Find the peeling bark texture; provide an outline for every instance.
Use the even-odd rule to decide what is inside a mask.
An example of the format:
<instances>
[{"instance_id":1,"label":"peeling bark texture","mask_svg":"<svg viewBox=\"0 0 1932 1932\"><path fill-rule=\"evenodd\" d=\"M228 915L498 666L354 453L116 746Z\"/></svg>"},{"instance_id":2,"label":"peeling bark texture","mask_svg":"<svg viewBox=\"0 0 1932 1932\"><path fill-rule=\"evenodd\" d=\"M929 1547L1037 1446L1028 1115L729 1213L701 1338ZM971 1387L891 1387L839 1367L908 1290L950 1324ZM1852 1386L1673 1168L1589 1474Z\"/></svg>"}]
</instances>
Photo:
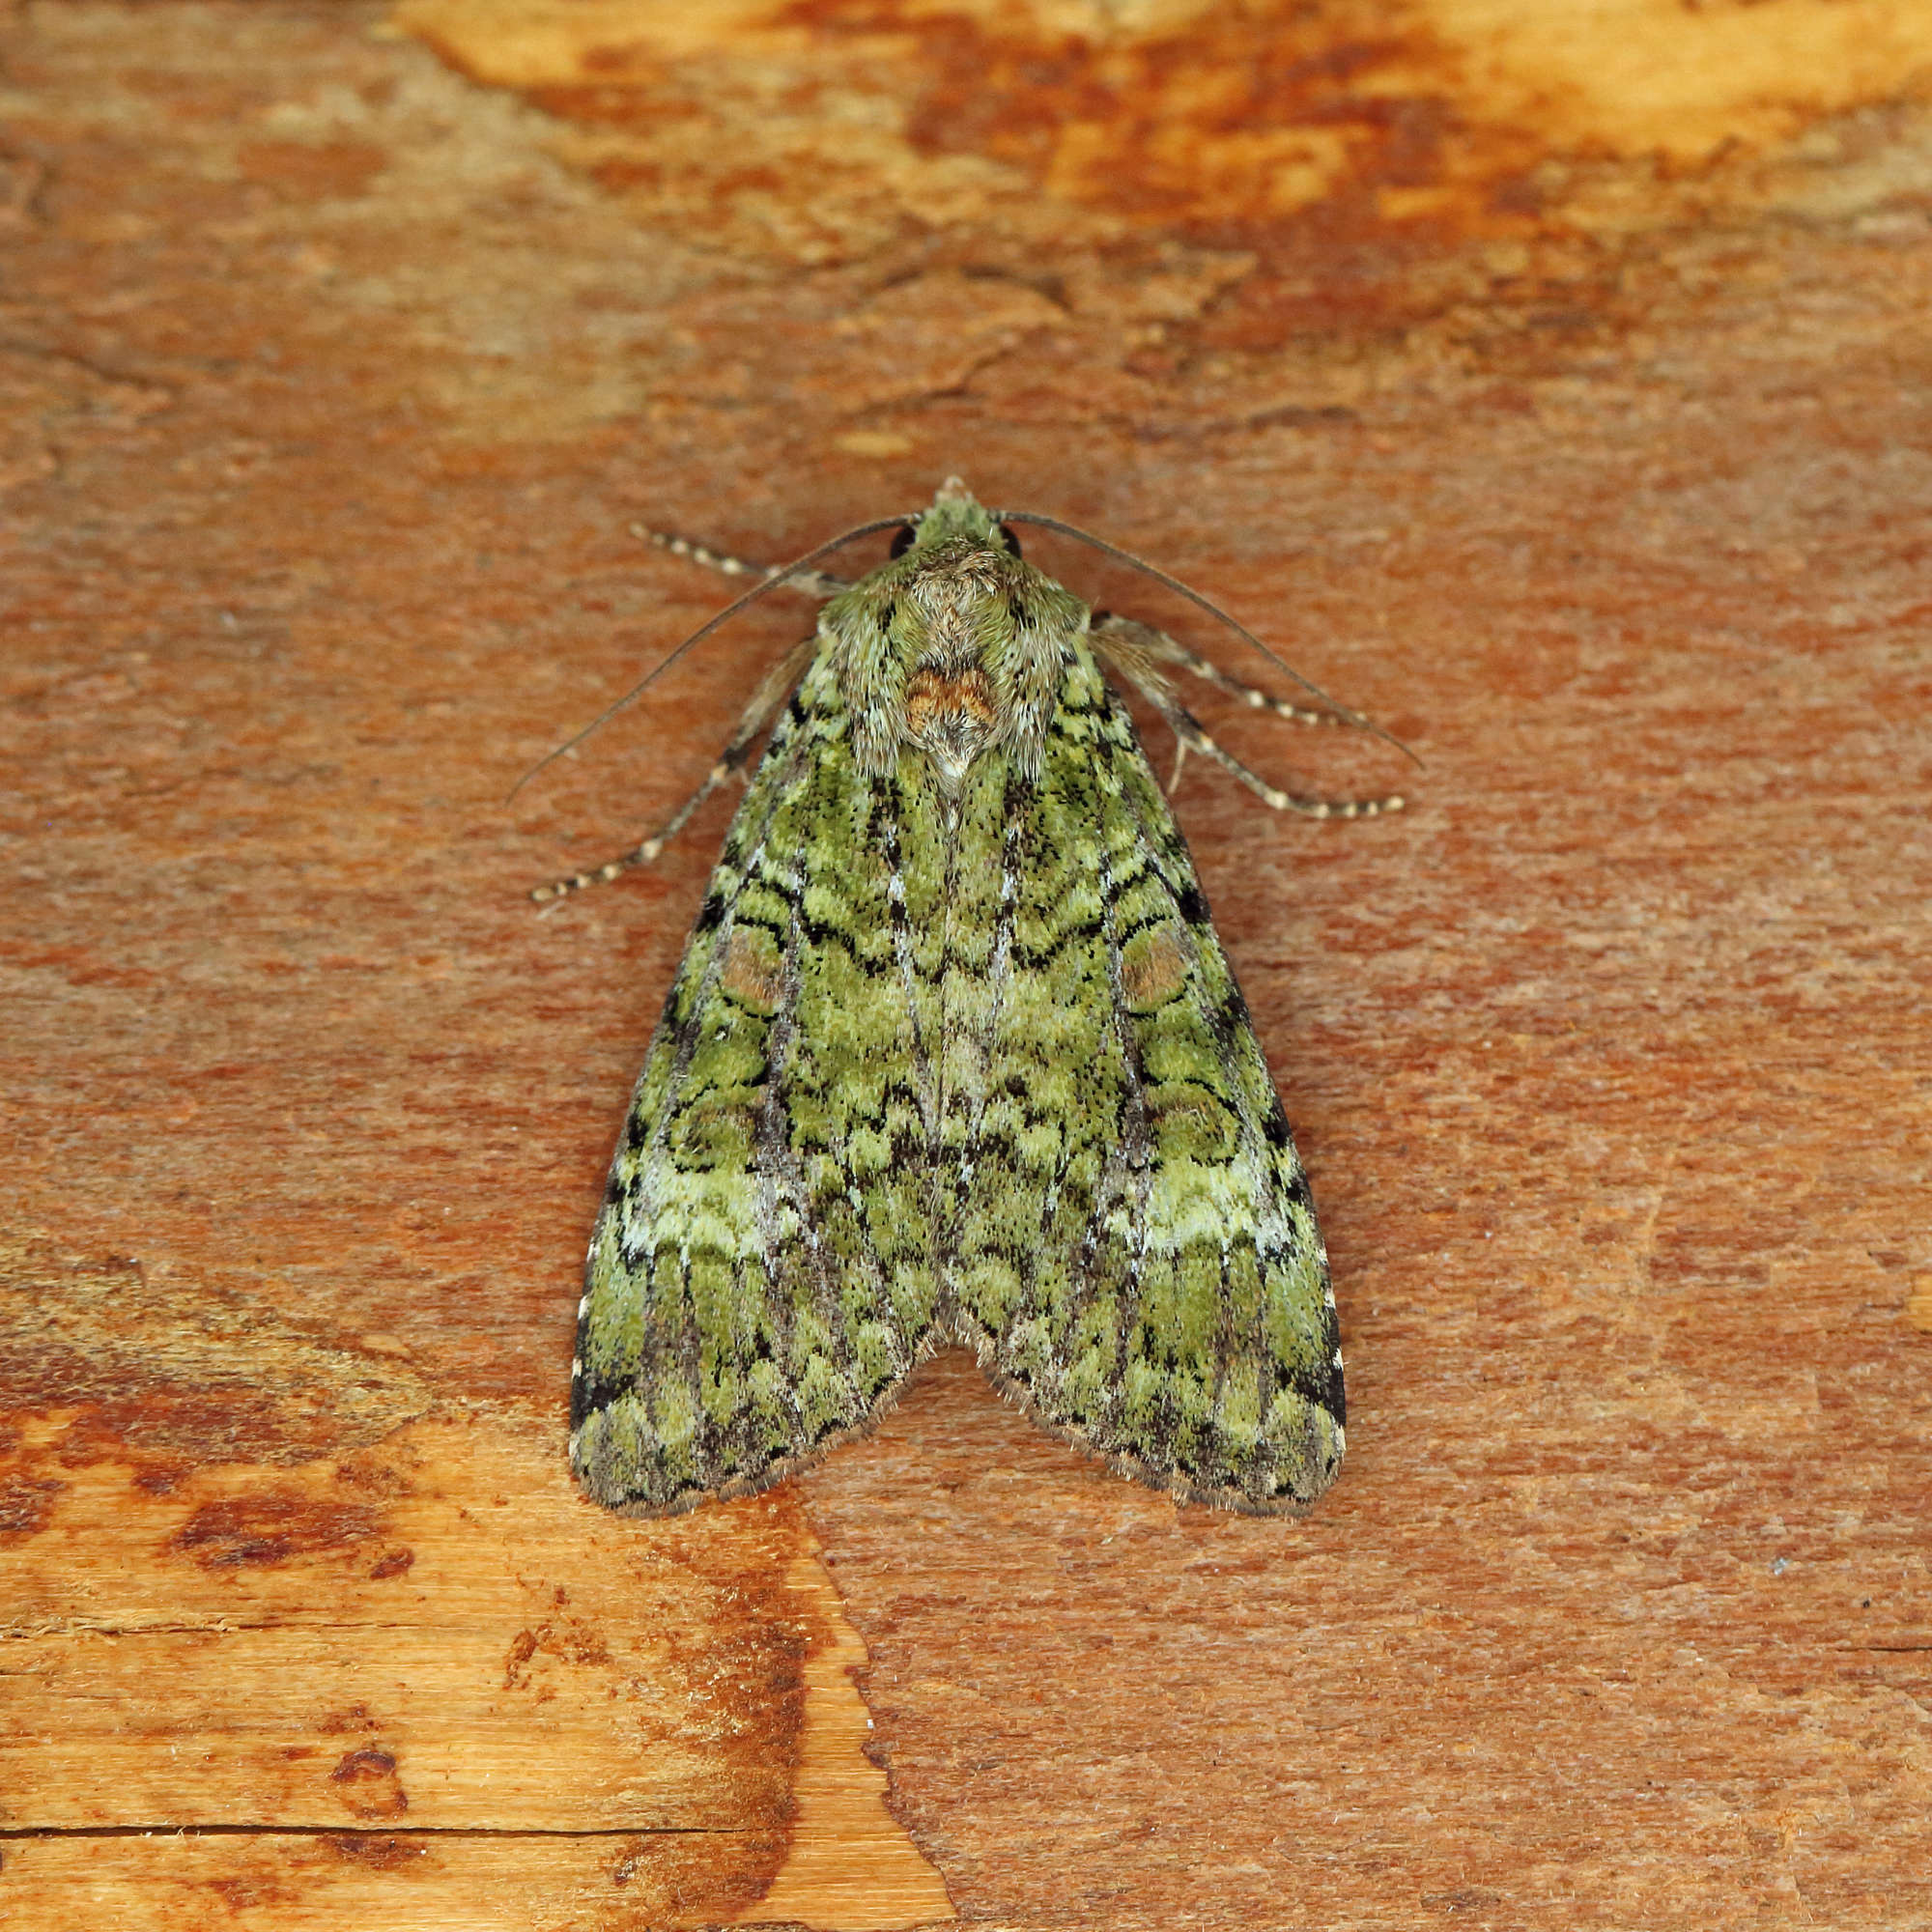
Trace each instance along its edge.
<instances>
[{"instance_id":1,"label":"peeling bark texture","mask_svg":"<svg viewBox=\"0 0 1932 1932\"><path fill-rule=\"evenodd\" d=\"M1932 13L1888 0L400 0L399 6L75 1L9 12L0 72L0 444L5 1182L0 1208L0 1925L597 1927L790 1921L855 1932L950 1919L1015 1928L1890 1928L1932 1923L1923 1822L1932 1806L1932 1250L1926 1236L1932 431ZM1360 826L1283 821L1196 758L1175 800L1321 1203L1350 1368L1349 1463L1308 1520L1233 1519L1120 1482L1006 1408L964 1356L929 1361L876 1434L769 1494L664 1522L611 1518L576 1495L563 1457L577 1279L613 1136L729 810L717 800L656 866L537 915L526 890L634 844L697 782L806 607L776 594L507 805L510 786L724 600L636 525L781 560L852 523L923 505L951 471L991 505L1061 515L1179 571L1427 761L1189 693L1234 753L1296 790L1406 793L1408 811ZM1029 530L1029 554L1091 603L1147 617L1266 681L1195 611L1111 561Z\"/></svg>"}]
</instances>

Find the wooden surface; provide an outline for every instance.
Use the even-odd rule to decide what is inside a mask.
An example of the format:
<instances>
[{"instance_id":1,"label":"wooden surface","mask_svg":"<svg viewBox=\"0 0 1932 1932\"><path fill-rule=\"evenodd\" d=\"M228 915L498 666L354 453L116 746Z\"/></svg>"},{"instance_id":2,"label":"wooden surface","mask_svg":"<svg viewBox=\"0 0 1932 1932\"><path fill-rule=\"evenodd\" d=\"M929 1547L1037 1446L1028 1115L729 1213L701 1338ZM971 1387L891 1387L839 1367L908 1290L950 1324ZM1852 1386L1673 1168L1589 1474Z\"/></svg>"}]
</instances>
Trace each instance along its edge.
<instances>
[{"instance_id":1,"label":"wooden surface","mask_svg":"<svg viewBox=\"0 0 1932 1932\"><path fill-rule=\"evenodd\" d=\"M29 6L5 19L0 479L6 490L5 1334L0 1358L0 1924L582 1928L738 1922L1054 1927L1909 1927L1932 1924L1932 1247L1927 1247L1932 553L1932 9L1884 1L1284 7L408 1L404 9L156 4ZM774 599L507 807L509 785L721 602L721 585L633 539L639 521L783 557L960 470L988 500L1065 515L1188 576L1428 762L1202 708L1264 770L1325 790L1403 784L1412 811L1358 828L1278 822L1195 761L1178 802L1311 1167L1334 1260L1350 1376L1350 1463L1303 1524L1180 1511L1035 1433L956 1355L927 1365L883 1431L770 1496L658 1525L605 1518L573 1494L562 1453L577 1269L622 1108L724 822L715 810L654 871L539 918L528 886L625 846L696 781L752 681L804 621ZM1182 609L1122 570L1042 538L1029 552L1098 603L1181 624Z\"/></svg>"}]
</instances>

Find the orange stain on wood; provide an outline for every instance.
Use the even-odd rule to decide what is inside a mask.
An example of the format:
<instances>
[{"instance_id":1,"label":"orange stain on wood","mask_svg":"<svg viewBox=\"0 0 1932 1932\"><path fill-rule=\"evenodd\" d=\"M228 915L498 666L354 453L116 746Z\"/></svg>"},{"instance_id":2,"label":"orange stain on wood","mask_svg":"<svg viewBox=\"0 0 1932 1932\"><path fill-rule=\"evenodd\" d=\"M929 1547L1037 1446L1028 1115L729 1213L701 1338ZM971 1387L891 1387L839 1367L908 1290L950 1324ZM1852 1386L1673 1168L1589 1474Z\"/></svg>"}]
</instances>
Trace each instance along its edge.
<instances>
[{"instance_id":1,"label":"orange stain on wood","mask_svg":"<svg viewBox=\"0 0 1932 1932\"><path fill-rule=\"evenodd\" d=\"M0 1553L13 1662L0 1684L0 1779L12 1830L0 1913L32 1909L56 1923L74 1884L128 1905L128 1924L163 1923L153 1899L281 1889L285 1924L341 1923L366 1882L384 1875L389 1915L415 1890L441 1911L467 1889L450 1883L450 1848L465 1844L499 1865L524 1833L531 1896L637 1905L664 1925L802 1919L828 1932L858 1932L952 1917L940 1881L885 1807L886 1777L864 1754L868 1719L850 1674L867 1661L802 1517L784 1494L658 1524L609 1517L575 1492L556 1438L486 1425L412 1425L356 1456L282 1468L203 1465L159 1494L138 1483L127 1453L77 1429L73 1413L14 1411L0 1481L38 1498ZM471 1870L469 1924L514 1923ZM138 1834L156 1825L216 1832L190 1853ZM130 1834L88 1842L84 1878L60 1833L106 1829ZM328 1836L350 1822L437 1833L375 1839ZM280 1843L226 1835L237 1825L283 1833Z\"/></svg>"},{"instance_id":2,"label":"orange stain on wood","mask_svg":"<svg viewBox=\"0 0 1932 1932\"><path fill-rule=\"evenodd\" d=\"M942 218L970 176L983 191L1035 193L1143 226L1172 223L1264 230L1322 204L1351 228L1406 225L1494 236L1520 229L1520 184L1547 156L1653 156L1694 167L1727 148L1786 140L1821 116L1932 92L1932 13L1891 0L1783 0L1776 9L1643 0L1515 7L1498 0L1347 1L1321 9L1205 0L1122 9L1071 0L812 0L668 9L635 0L401 0L393 18L476 78L535 93L558 117L607 130L595 166L607 182L677 200L707 196L723 218L810 175L834 228L855 165L912 217Z\"/></svg>"}]
</instances>

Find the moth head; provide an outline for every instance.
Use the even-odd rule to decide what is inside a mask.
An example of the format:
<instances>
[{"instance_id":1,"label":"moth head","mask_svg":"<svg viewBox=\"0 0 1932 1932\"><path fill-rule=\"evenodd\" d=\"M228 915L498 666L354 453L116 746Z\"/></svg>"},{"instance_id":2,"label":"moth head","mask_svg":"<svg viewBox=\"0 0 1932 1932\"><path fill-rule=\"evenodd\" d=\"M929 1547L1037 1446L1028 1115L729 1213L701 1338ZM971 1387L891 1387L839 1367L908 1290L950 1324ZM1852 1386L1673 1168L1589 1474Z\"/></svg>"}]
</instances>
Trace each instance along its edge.
<instances>
[{"instance_id":1,"label":"moth head","mask_svg":"<svg viewBox=\"0 0 1932 1932\"><path fill-rule=\"evenodd\" d=\"M821 622L838 643L839 672L861 765L875 776L893 769L907 750L921 754L943 791L956 796L982 753L1006 748L1027 771L1037 770L1041 741L1074 639L1086 626L1087 607L1024 561L1007 524L953 477L894 535L889 561L828 605Z\"/></svg>"},{"instance_id":2,"label":"moth head","mask_svg":"<svg viewBox=\"0 0 1932 1932\"><path fill-rule=\"evenodd\" d=\"M984 508L959 477L951 477L940 487L930 507L912 516L895 533L891 546L891 559L897 560L915 552L933 552L943 545L965 540L1019 557L1020 544L997 512Z\"/></svg>"}]
</instances>

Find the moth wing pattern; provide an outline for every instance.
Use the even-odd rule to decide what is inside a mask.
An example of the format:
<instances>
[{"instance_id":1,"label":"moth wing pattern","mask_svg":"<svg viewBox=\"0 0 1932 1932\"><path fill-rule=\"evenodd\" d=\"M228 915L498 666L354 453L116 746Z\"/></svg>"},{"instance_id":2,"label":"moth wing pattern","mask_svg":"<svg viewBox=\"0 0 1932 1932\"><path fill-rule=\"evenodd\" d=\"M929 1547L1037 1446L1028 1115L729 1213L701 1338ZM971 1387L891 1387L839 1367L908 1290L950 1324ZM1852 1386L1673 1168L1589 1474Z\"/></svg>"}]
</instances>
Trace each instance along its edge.
<instances>
[{"instance_id":1,"label":"moth wing pattern","mask_svg":"<svg viewBox=\"0 0 1932 1932\"><path fill-rule=\"evenodd\" d=\"M923 1138L920 1098L906 1077L915 1058L885 866L847 863L877 839L877 801L853 763L847 717L822 659L795 693L741 802L638 1083L587 1258L573 1379L572 1460L588 1492L607 1506L663 1513L763 1488L830 1443L866 1428L909 1367L933 1318L936 1281L923 1202L903 1198L910 1179L892 1171L895 1155Z\"/></svg>"},{"instance_id":2,"label":"moth wing pattern","mask_svg":"<svg viewBox=\"0 0 1932 1932\"><path fill-rule=\"evenodd\" d=\"M1089 609L1022 560L1009 531L954 480L907 526L887 566L832 591L810 660L741 800L639 1077L588 1253L573 1376L571 1460L590 1495L610 1507L655 1515L761 1489L872 1423L918 1359L947 1340L968 1344L1006 1393L1058 1434L1176 1496L1256 1513L1304 1513L1333 1481L1345 1447L1343 1370L1325 1254L1289 1125L1170 807L1089 639ZM1152 679L1161 715L1212 746ZM573 890L657 851L661 837L602 872L558 883ZM1338 812L1399 808L1387 800L1337 804Z\"/></svg>"},{"instance_id":3,"label":"moth wing pattern","mask_svg":"<svg viewBox=\"0 0 1932 1932\"><path fill-rule=\"evenodd\" d=\"M1336 1312L1305 1177L1245 1006L1213 930L1185 842L1140 747L1133 723L1083 644L1075 647L1034 786L1012 783L998 902L1005 910L981 1026L983 1073L973 1091L953 1096L967 1166L952 1259L960 1328L1006 1391L1044 1423L1140 1479L1187 1498L1253 1512L1302 1513L1331 1483L1344 1450L1344 1392Z\"/></svg>"}]
</instances>

